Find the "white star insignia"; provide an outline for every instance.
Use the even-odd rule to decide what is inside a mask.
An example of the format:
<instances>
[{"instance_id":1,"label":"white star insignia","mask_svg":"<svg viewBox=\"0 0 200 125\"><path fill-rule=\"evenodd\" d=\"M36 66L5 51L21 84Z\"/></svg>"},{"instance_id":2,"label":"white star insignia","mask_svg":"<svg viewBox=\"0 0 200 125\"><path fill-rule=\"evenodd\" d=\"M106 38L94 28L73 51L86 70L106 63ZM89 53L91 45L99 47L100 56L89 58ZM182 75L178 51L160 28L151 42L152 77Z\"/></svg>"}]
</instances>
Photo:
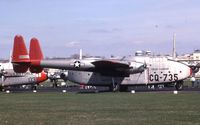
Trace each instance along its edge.
<instances>
[{"instance_id":1,"label":"white star insignia","mask_svg":"<svg viewBox=\"0 0 200 125\"><path fill-rule=\"evenodd\" d=\"M74 67L77 68L81 67L80 66L80 61L75 61L74 63Z\"/></svg>"}]
</instances>

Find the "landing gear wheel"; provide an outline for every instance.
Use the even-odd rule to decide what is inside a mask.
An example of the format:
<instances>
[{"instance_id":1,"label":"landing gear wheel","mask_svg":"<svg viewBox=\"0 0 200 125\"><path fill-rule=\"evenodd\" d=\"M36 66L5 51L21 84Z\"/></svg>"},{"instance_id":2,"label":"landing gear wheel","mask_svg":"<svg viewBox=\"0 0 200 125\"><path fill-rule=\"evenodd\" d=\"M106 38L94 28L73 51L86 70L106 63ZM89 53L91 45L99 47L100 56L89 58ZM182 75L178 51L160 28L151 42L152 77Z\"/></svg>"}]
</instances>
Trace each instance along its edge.
<instances>
[{"instance_id":1,"label":"landing gear wheel","mask_svg":"<svg viewBox=\"0 0 200 125\"><path fill-rule=\"evenodd\" d=\"M0 87L0 91L2 92L6 90L2 87Z\"/></svg>"},{"instance_id":2,"label":"landing gear wheel","mask_svg":"<svg viewBox=\"0 0 200 125\"><path fill-rule=\"evenodd\" d=\"M177 81L175 85L176 90L182 90L183 88L183 81Z\"/></svg>"},{"instance_id":3,"label":"landing gear wheel","mask_svg":"<svg viewBox=\"0 0 200 125\"><path fill-rule=\"evenodd\" d=\"M35 85L34 84L31 88L33 89L31 90L37 90L37 86Z\"/></svg>"},{"instance_id":4,"label":"landing gear wheel","mask_svg":"<svg viewBox=\"0 0 200 125\"><path fill-rule=\"evenodd\" d=\"M119 83L115 82L115 78L113 76L112 78L112 82L109 88L110 91L115 92L119 91L120 86Z\"/></svg>"},{"instance_id":5,"label":"landing gear wheel","mask_svg":"<svg viewBox=\"0 0 200 125\"><path fill-rule=\"evenodd\" d=\"M120 87L119 84L115 83L114 86L112 83L109 87L109 91L114 92L120 91L119 90Z\"/></svg>"},{"instance_id":6,"label":"landing gear wheel","mask_svg":"<svg viewBox=\"0 0 200 125\"><path fill-rule=\"evenodd\" d=\"M57 82L59 81L56 79L54 80L53 81L53 88L57 88L58 86Z\"/></svg>"}]
</instances>

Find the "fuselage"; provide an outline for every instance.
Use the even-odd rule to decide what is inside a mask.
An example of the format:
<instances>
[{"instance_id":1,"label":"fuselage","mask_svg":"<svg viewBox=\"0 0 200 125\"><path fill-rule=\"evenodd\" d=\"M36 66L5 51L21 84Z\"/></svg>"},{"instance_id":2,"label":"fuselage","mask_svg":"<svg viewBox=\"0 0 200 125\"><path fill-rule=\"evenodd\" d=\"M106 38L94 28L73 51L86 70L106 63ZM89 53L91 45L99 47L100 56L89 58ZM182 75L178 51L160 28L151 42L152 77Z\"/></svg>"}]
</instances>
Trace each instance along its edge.
<instances>
[{"instance_id":1,"label":"fuselage","mask_svg":"<svg viewBox=\"0 0 200 125\"><path fill-rule=\"evenodd\" d=\"M191 75L191 71L189 67L186 65L182 63L167 59L166 57L154 57L146 56L144 57L131 57L124 59L124 61L128 61L131 65L129 66L133 66L138 63L134 63L136 62L140 62L146 64L146 67L143 72L130 74L129 77L125 77L105 76L97 72L79 71L68 70L68 80L81 84L94 85L102 85L108 86L114 82L117 84L124 85L132 85L153 84L162 84L175 83L175 82L183 80L187 78Z\"/></svg>"},{"instance_id":2,"label":"fuselage","mask_svg":"<svg viewBox=\"0 0 200 125\"><path fill-rule=\"evenodd\" d=\"M48 73L42 72L37 74L35 73L29 73L31 72L23 73L15 73L13 70L12 64L10 63L0 63L0 72L1 70L0 79L0 86L4 87L5 86L10 86L21 85L25 85L32 84L30 85L39 84L41 82L42 82L48 79L47 74Z\"/></svg>"}]
</instances>

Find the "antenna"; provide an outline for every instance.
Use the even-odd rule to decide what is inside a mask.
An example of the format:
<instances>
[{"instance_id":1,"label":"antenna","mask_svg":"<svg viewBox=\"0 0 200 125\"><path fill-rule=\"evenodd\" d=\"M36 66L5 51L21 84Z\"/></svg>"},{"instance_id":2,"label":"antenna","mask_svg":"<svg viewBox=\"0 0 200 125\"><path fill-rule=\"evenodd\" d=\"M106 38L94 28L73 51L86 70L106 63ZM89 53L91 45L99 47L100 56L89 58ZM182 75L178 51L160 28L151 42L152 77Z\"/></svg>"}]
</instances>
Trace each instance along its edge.
<instances>
[{"instance_id":1,"label":"antenna","mask_svg":"<svg viewBox=\"0 0 200 125\"><path fill-rule=\"evenodd\" d=\"M80 54L79 52L80 56L79 54L79 59L82 60L82 49L80 49Z\"/></svg>"},{"instance_id":2,"label":"antenna","mask_svg":"<svg viewBox=\"0 0 200 125\"><path fill-rule=\"evenodd\" d=\"M176 34L174 32L173 39L173 51L172 56L175 61L176 57Z\"/></svg>"},{"instance_id":3,"label":"antenna","mask_svg":"<svg viewBox=\"0 0 200 125\"><path fill-rule=\"evenodd\" d=\"M9 59L9 63L13 62L12 61L12 50L10 50L10 54L9 57L10 55Z\"/></svg>"}]
</instances>

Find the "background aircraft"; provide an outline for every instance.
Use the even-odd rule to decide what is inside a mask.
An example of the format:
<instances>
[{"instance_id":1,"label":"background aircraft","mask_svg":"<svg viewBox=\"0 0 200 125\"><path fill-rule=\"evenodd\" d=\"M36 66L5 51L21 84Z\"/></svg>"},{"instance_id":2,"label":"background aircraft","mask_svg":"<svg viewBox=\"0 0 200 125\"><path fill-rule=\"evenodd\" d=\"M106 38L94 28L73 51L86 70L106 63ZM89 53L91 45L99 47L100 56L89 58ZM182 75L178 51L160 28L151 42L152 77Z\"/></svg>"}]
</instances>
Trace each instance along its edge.
<instances>
[{"instance_id":1,"label":"background aircraft","mask_svg":"<svg viewBox=\"0 0 200 125\"><path fill-rule=\"evenodd\" d=\"M23 73L16 73L13 71L12 64L10 63L0 63L0 88L2 89L6 87L16 86L23 85L32 85L34 89L36 87L34 86L48 79L47 77L47 73L43 72L39 73L29 73L31 72Z\"/></svg>"},{"instance_id":2,"label":"background aircraft","mask_svg":"<svg viewBox=\"0 0 200 125\"><path fill-rule=\"evenodd\" d=\"M13 66L11 62L11 58L10 57L10 61L5 63L0 63L0 88L1 90L5 88L6 87L16 86L23 85L32 85L34 89L36 87L34 86L48 79L47 74L47 73L43 71L39 73L32 73L28 72L24 73L15 73L13 69Z\"/></svg>"},{"instance_id":3,"label":"background aircraft","mask_svg":"<svg viewBox=\"0 0 200 125\"><path fill-rule=\"evenodd\" d=\"M128 58L124 58L123 60L114 60L97 58L81 59L57 60L44 60L42 52L38 41L36 38L32 38L30 44L30 50L28 55L24 41L22 36L16 36L14 40L13 53L13 58L12 62L14 67L14 71L19 73L25 72L29 69L30 71L35 73L39 72L45 68L54 68L68 70L68 80L72 81L76 83L97 86L109 86L111 91L120 90L127 90L127 87L133 85L146 85L151 84L149 85L160 84L175 84L176 89L182 89L183 84L183 80L187 78L191 75L191 69L186 65L182 63L172 60L170 60L165 57L148 57L136 58L132 57Z\"/></svg>"}]
</instances>

